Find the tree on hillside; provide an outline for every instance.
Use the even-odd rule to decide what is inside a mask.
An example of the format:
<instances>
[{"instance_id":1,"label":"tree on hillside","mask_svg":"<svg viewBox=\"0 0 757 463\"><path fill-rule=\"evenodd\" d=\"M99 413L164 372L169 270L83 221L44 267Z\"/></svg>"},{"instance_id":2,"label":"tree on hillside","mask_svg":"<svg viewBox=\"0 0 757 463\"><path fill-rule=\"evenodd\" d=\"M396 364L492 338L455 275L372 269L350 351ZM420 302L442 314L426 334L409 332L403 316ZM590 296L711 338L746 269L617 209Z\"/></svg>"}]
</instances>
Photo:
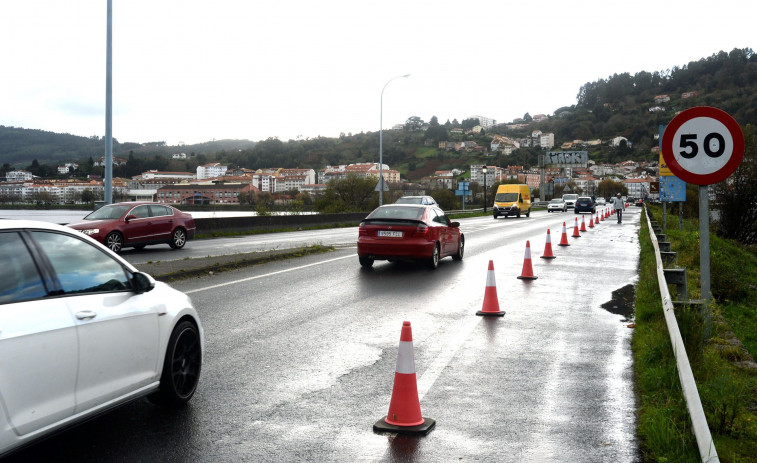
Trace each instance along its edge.
<instances>
[{"instance_id":1,"label":"tree on hillside","mask_svg":"<svg viewBox=\"0 0 757 463\"><path fill-rule=\"evenodd\" d=\"M465 131L469 130L476 126L480 125L480 120L477 118L468 118L470 119L465 119L462 121L461 128Z\"/></svg>"},{"instance_id":2,"label":"tree on hillside","mask_svg":"<svg viewBox=\"0 0 757 463\"><path fill-rule=\"evenodd\" d=\"M748 245L757 244L757 210L755 206L755 198L757 198L757 184L754 180L757 176L757 137L755 133L756 126L748 125L743 130L745 141L745 150L743 160L734 173L724 181L714 185L719 213L717 224L718 234L724 237L737 240L742 243Z\"/></svg>"},{"instance_id":3,"label":"tree on hillside","mask_svg":"<svg viewBox=\"0 0 757 463\"><path fill-rule=\"evenodd\" d=\"M430 123L425 135L426 139L430 139L434 141L435 144L437 144L441 141L448 141L448 135L447 131L445 127L440 125L436 116L432 116Z\"/></svg>"},{"instance_id":4,"label":"tree on hillside","mask_svg":"<svg viewBox=\"0 0 757 463\"><path fill-rule=\"evenodd\" d=\"M420 117L416 116L412 116L407 119L403 129L407 132L413 132L418 131L422 129L425 123Z\"/></svg>"}]
</instances>

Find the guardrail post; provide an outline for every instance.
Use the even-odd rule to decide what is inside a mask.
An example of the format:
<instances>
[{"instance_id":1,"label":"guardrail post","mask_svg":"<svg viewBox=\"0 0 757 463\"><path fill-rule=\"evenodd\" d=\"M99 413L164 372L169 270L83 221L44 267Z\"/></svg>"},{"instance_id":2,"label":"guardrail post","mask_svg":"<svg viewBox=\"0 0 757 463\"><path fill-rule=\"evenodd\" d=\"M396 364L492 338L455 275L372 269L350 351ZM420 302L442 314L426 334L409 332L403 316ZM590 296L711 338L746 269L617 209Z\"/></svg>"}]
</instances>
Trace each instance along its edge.
<instances>
[{"instance_id":1,"label":"guardrail post","mask_svg":"<svg viewBox=\"0 0 757 463\"><path fill-rule=\"evenodd\" d=\"M686 276L686 268L673 268L671 269L663 269L665 279L668 284L674 284L676 287L676 301L688 301L687 283Z\"/></svg>"},{"instance_id":2,"label":"guardrail post","mask_svg":"<svg viewBox=\"0 0 757 463\"><path fill-rule=\"evenodd\" d=\"M661 251L660 253L664 264L675 264L677 260L677 252L665 251Z\"/></svg>"}]
</instances>

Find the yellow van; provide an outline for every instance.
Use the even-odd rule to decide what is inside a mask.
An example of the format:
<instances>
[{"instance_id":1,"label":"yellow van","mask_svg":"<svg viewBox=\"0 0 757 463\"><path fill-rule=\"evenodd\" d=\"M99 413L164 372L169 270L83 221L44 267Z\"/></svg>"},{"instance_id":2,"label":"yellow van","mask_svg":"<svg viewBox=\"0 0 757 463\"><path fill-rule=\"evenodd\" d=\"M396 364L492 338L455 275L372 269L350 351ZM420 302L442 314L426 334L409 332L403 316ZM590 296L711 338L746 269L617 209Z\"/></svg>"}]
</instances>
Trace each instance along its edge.
<instances>
[{"instance_id":1,"label":"yellow van","mask_svg":"<svg viewBox=\"0 0 757 463\"><path fill-rule=\"evenodd\" d=\"M498 187L495 197L493 207L493 216L495 220L499 216L506 216L513 215L519 218L522 212L529 218L531 210L531 194L528 186L524 184L503 184Z\"/></svg>"}]
</instances>

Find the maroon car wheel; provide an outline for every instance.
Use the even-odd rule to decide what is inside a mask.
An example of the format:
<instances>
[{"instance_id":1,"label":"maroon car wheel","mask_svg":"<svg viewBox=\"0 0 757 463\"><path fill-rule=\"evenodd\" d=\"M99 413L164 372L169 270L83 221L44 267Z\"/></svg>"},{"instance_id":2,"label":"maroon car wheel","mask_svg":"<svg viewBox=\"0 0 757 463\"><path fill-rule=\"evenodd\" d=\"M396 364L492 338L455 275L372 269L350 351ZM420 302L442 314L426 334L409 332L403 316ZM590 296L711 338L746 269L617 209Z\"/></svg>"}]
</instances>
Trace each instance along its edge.
<instances>
[{"instance_id":1,"label":"maroon car wheel","mask_svg":"<svg viewBox=\"0 0 757 463\"><path fill-rule=\"evenodd\" d=\"M111 232L111 233L107 235L105 241L105 245L114 252L119 252L123 247L123 237L119 233L115 232Z\"/></svg>"},{"instance_id":2,"label":"maroon car wheel","mask_svg":"<svg viewBox=\"0 0 757 463\"><path fill-rule=\"evenodd\" d=\"M186 241L186 233L182 228L177 228L173 233L169 245L174 249L180 249L185 245Z\"/></svg>"}]
</instances>

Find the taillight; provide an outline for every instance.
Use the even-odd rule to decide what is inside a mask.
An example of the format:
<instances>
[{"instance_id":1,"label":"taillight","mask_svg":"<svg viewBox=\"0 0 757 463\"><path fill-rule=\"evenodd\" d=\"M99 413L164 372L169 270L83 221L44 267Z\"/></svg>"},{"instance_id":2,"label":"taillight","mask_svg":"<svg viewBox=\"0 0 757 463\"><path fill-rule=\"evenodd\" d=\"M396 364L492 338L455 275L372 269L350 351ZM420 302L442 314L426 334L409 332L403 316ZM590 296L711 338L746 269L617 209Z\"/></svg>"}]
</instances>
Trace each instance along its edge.
<instances>
[{"instance_id":1,"label":"taillight","mask_svg":"<svg viewBox=\"0 0 757 463\"><path fill-rule=\"evenodd\" d=\"M424 236L428 234L429 227L427 225L423 224L417 227L415 233L416 236Z\"/></svg>"},{"instance_id":2,"label":"taillight","mask_svg":"<svg viewBox=\"0 0 757 463\"><path fill-rule=\"evenodd\" d=\"M366 227L364 223L360 223L359 228L359 236L368 236L367 228Z\"/></svg>"}]
</instances>

